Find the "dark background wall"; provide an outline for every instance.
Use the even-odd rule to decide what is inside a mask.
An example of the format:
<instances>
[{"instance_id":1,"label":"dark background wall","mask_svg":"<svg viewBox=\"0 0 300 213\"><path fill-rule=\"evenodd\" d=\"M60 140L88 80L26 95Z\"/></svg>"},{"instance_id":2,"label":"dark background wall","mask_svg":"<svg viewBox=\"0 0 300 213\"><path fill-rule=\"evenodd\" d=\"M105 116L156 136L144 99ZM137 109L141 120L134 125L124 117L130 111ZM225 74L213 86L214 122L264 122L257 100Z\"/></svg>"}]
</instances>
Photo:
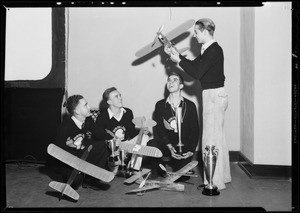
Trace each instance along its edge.
<instances>
[{"instance_id":1,"label":"dark background wall","mask_svg":"<svg viewBox=\"0 0 300 213\"><path fill-rule=\"evenodd\" d=\"M47 157L47 148L48 144L54 141L57 127L61 120L61 108L64 92L64 88L5 88L4 116L5 132L4 131L5 141L5 160L29 160L46 161Z\"/></svg>"},{"instance_id":2,"label":"dark background wall","mask_svg":"<svg viewBox=\"0 0 300 213\"><path fill-rule=\"evenodd\" d=\"M52 8L52 64L51 71L43 80L31 81L22 80L18 81L4 81L4 92L2 92L2 104L4 110L2 110L3 118L2 123L3 125L4 147L1 143L2 156L5 156L5 161L24 160L44 162L47 160L47 148L48 144L54 141L57 128L61 121L62 103L65 92L65 8ZM5 32L5 26L0 30ZM6 16L1 15L1 19ZM2 44L6 42L2 40Z\"/></svg>"}]
</instances>

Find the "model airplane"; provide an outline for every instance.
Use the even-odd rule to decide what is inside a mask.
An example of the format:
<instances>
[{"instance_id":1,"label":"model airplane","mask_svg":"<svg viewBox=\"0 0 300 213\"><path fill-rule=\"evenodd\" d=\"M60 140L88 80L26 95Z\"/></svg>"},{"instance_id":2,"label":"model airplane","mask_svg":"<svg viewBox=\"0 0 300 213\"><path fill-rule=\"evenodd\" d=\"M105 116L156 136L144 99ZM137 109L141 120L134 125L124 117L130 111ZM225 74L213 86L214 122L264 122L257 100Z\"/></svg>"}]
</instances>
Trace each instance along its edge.
<instances>
[{"instance_id":1,"label":"model airplane","mask_svg":"<svg viewBox=\"0 0 300 213\"><path fill-rule=\"evenodd\" d=\"M173 183L182 176L186 175L187 172L197 166L198 162L199 161L192 161L186 165L182 168L176 172L167 172L169 176L161 181L157 180L150 180L142 179L142 176L145 175L145 171L144 174L140 173L135 175L130 178L130 182L127 178L126 183L131 182L135 182L139 184L139 188L134 189L126 193L128 194L137 193L137 195L141 195L141 193L144 193L149 190L156 189L167 190L180 191L184 191L184 185L179 183ZM187 176L191 176L196 177L196 175L189 175Z\"/></svg>"},{"instance_id":2,"label":"model airplane","mask_svg":"<svg viewBox=\"0 0 300 213\"><path fill-rule=\"evenodd\" d=\"M162 32L164 25L162 25L159 29L155 38L153 42L139 50L140 51L137 51L135 55L138 57L141 57L146 55L158 48L162 46L166 46L170 48L173 47L175 48L172 42L171 41L177 37L182 34L194 25L195 21L192 19L191 19L182 24L167 34L165 36ZM177 51L180 53L182 53L189 49L190 48L184 48Z\"/></svg>"},{"instance_id":3,"label":"model airplane","mask_svg":"<svg viewBox=\"0 0 300 213\"><path fill-rule=\"evenodd\" d=\"M132 150L132 156L130 161L128 164L128 169L135 170L140 170L141 165L142 161L142 157L140 154L136 153L141 147L141 145L147 145L145 144L149 141L148 140L143 142L144 132L144 128L150 128L156 125L156 122L150 119L145 120L147 119L144 117L139 117L135 118L131 121L135 124L135 128L140 129L139 133L135 142L135 145L133 149ZM154 153L149 156L157 157L157 153ZM155 148L158 153L161 152L160 150ZM146 155L150 153L150 152L143 154ZM162 157L162 153L161 156L158 157ZM150 147L149 145L148 149Z\"/></svg>"},{"instance_id":4,"label":"model airplane","mask_svg":"<svg viewBox=\"0 0 300 213\"><path fill-rule=\"evenodd\" d=\"M81 159L75 156L53 144L49 144L47 151L50 155L65 163L74 168L74 169L69 178L67 183L63 183L55 181L51 181L49 184L50 187L62 193L59 199L60 200L64 194L75 200L79 200L79 195L71 186L72 183L77 175L81 172L87 174L105 182L110 182L114 177L114 173L108 171L85 161L89 153L92 148L92 144L87 148L81 158Z\"/></svg>"},{"instance_id":5,"label":"model airplane","mask_svg":"<svg viewBox=\"0 0 300 213\"><path fill-rule=\"evenodd\" d=\"M155 147L147 146L147 143L149 139L149 136L143 134L143 128L148 127L148 128L152 127L156 125L156 122L150 119L146 119L145 117L137 117L132 120L135 125L136 128L140 128L140 132L139 133L136 137L130 140L119 143L119 151L121 152L125 152L132 153L132 157L128 163L127 168L128 172L133 171L131 170L138 171L139 171L141 166L142 160L142 156L147 156L159 158L162 157L162 153L159 149ZM124 165L124 154L122 154L121 157L121 166L123 169ZM105 131L110 134L112 137L116 137L115 136L111 131L107 130Z\"/></svg>"}]
</instances>

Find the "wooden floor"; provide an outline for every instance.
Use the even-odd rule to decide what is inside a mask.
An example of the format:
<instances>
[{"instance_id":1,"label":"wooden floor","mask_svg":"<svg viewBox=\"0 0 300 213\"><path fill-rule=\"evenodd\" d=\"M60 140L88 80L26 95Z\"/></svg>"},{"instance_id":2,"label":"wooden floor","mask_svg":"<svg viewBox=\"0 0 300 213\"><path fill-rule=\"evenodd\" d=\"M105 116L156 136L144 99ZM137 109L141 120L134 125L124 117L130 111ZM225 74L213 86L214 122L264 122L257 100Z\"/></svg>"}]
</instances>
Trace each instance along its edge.
<instances>
[{"instance_id":1,"label":"wooden floor","mask_svg":"<svg viewBox=\"0 0 300 213\"><path fill-rule=\"evenodd\" d=\"M232 182L226 185L226 189L220 191L220 196L206 196L202 194L202 190L197 189L197 186L202 183L201 177L189 179L190 184L184 183L186 191L182 192L155 190L146 192L143 196L138 196L134 194L125 194L130 190L138 187L137 183L129 186L122 183L126 179L118 176L110 183L111 187L108 191L94 191L91 189L85 189L80 187L77 191L80 196L79 200L75 202L64 196L60 202L58 198L59 194L49 187L48 185L51 180L51 171L47 171L47 167L42 164L22 163L24 164L8 163L4 166L6 172L2 189L6 186L6 191L1 190L6 199L3 204L5 208L33 208L37 210L41 208L46 208L53 209L69 207L73 209L81 208L90 210L92 209L101 210L115 208L120 211L133 207L132 211L139 208L146 207L146 211L152 211L154 207L165 209L174 208L172 211L185 209L198 211L202 208L214 209L216 207L220 207L227 209L246 207L261 207L268 211L292 211L292 205L291 180L257 179L250 179L241 169L236 163L231 163ZM195 172L199 174L198 168Z\"/></svg>"}]
</instances>

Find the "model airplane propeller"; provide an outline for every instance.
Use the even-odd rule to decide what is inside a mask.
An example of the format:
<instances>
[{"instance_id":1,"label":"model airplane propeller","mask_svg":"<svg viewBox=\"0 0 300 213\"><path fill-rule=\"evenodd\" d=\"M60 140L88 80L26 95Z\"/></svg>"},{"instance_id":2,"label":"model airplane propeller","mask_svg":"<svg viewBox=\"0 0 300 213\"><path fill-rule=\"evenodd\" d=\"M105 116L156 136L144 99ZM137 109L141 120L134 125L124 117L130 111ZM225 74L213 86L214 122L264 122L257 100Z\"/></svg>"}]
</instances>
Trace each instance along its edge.
<instances>
[{"instance_id":1,"label":"model airplane propeller","mask_svg":"<svg viewBox=\"0 0 300 213\"><path fill-rule=\"evenodd\" d=\"M195 177L197 177L197 175L187 175L186 173L190 170L197 166L198 162L199 161L191 161L191 162L187 164L179 170L176 172L172 173L167 171L168 175L169 176L161 181L157 180L147 180L148 177L150 173L150 170L145 169L141 172L134 175L128 179L123 182L128 183L130 183L135 182L139 184L140 184L139 187L128 192L126 193L128 194L137 193L135 194L140 195L140 193L143 193L148 190L156 189L178 191L184 191L184 185L179 183L173 183L177 180L182 176L185 175ZM146 178L144 179L141 177L146 174L148 174Z\"/></svg>"},{"instance_id":2,"label":"model airplane propeller","mask_svg":"<svg viewBox=\"0 0 300 213\"><path fill-rule=\"evenodd\" d=\"M141 57L146 55L158 48L162 46L166 46L170 48L172 47L176 48L172 42L171 41L177 37L185 32L194 25L195 21L192 19L185 22L167 34L165 36L162 32L164 25L162 25L159 29L155 38L153 42L139 50L140 51L137 51L135 55L138 57ZM182 53L189 49L190 48L184 48L177 51L180 53Z\"/></svg>"}]
</instances>

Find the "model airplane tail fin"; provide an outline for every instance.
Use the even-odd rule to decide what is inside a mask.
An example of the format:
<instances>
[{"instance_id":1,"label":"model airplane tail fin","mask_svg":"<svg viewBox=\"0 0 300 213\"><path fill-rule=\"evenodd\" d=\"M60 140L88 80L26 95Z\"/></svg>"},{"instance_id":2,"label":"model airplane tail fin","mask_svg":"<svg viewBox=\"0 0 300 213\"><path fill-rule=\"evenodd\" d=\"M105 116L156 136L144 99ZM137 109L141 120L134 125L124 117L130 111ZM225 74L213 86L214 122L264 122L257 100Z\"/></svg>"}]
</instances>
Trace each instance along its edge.
<instances>
[{"instance_id":1,"label":"model airplane tail fin","mask_svg":"<svg viewBox=\"0 0 300 213\"><path fill-rule=\"evenodd\" d=\"M51 181L49 184L50 187L62 193L75 200L78 200L79 198L79 194L68 184L63 183L55 181Z\"/></svg>"}]
</instances>

